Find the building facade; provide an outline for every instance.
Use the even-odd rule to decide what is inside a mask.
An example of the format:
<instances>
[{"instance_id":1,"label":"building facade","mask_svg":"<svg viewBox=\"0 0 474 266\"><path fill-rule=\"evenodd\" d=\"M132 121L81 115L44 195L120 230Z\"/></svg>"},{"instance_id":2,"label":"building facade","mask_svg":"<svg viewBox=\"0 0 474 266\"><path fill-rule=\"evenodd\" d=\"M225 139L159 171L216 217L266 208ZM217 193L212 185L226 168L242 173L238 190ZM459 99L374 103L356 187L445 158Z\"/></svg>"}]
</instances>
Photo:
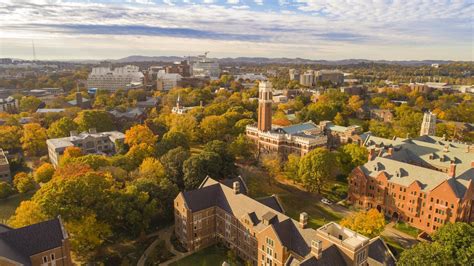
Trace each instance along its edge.
<instances>
[{"instance_id":1,"label":"building facade","mask_svg":"<svg viewBox=\"0 0 474 266\"><path fill-rule=\"evenodd\" d=\"M369 150L369 162L353 170L349 177L348 201L357 207L365 209L376 208L393 219L404 221L417 228L431 234L444 224L459 221L470 222L474 221L474 147L460 143L448 141L442 138L424 135L415 139L385 139L372 136L368 136L363 145Z\"/></svg>"},{"instance_id":2,"label":"building facade","mask_svg":"<svg viewBox=\"0 0 474 266\"><path fill-rule=\"evenodd\" d=\"M371 109L370 112L370 118L378 121L387 122L392 122L394 117L392 111L388 109Z\"/></svg>"},{"instance_id":3,"label":"building facade","mask_svg":"<svg viewBox=\"0 0 474 266\"><path fill-rule=\"evenodd\" d=\"M178 86L178 83L181 81L182 77L180 74L174 73L167 73L163 70L160 70L157 75L157 90L161 91L165 90L166 91L170 90Z\"/></svg>"},{"instance_id":4,"label":"building facade","mask_svg":"<svg viewBox=\"0 0 474 266\"><path fill-rule=\"evenodd\" d=\"M424 113L423 120L420 131L420 136L427 135L431 136L435 136L436 134L436 115L430 112L426 113Z\"/></svg>"},{"instance_id":5,"label":"building facade","mask_svg":"<svg viewBox=\"0 0 474 266\"><path fill-rule=\"evenodd\" d=\"M103 132L97 133L95 129L90 129L89 132L85 132L79 133L72 131L70 136L63 138L49 139L46 141L48 148L48 154L51 162L55 167L58 166L60 159L67 147L79 147L84 153L91 154L114 154L116 151L116 146L117 142L123 142L125 138L124 134L117 131Z\"/></svg>"},{"instance_id":6,"label":"building facade","mask_svg":"<svg viewBox=\"0 0 474 266\"><path fill-rule=\"evenodd\" d=\"M88 88L95 88L114 91L120 89L126 89L142 88L144 81L144 77L143 73L139 71L139 66L128 65L123 67L118 67L112 70L110 67L94 67L89 75L87 80L87 84Z\"/></svg>"},{"instance_id":7,"label":"building facade","mask_svg":"<svg viewBox=\"0 0 474 266\"><path fill-rule=\"evenodd\" d=\"M16 229L11 228L5 225L0 224L0 265L5 266L18 266L22 265L43 266L49 265L64 266L69 266L73 265L71 259L69 237L60 217L52 220L47 221Z\"/></svg>"},{"instance_id":8,"label":"building facade","mask_svg":"<svg viewBox=\"0 0 474 266\"><path fill-rule=\"evenodd\" d=\"M0 112L11 113L17 113L19 109L19 101L16 99L10 96L4 99L0 99Z\"/></svg>"},{"instance_id":9,"label":"building facade","mask_svg":"<svg viewBox=\"0 0 474 266\"><path fill-rule=\"evenodd\" d=\"M347 265L374 265L369 258L370 250L374 250L379 243L354 232L335 223L330 223L316 230L308 227L308 217L307 213L301 213L299 221L294 220L279 211L253 199L241 192L239 182L235 182L229 187L208 177L204 180L199 189L190 191L181 192L174 201L175 217L175 232L178 239L188 251L195 251L217 243L222 243L236 252L239 257L252 265ZM386 265L394 265L395 261L392 255L383 255Z\"/></svg>"},{"instance_id":10,"label":"building facade","mask_svg":"<svg viewBox=\"0 0 474 266\"><path fill-rule=\"evenodd\" d=\"M7 182L11 182L12 179L11 174L9 162L5 152L0 147L0 182L4 181Z\"/></svg>"},{"instance_id":11,"label":"building facade","mask_svg":"<svg viewBox=\"0 0 474 266\"><path fill-rule=\"evenodd\" d=\"M197 61L193 63L192 68L192 73L194 77L204 78L207 77L211 79L211 80L215 80L219 79L221 71L220 68L219 63L208 58L207 57L207 53L204 54L199 56Z\"/></svg>"}]
</instances>

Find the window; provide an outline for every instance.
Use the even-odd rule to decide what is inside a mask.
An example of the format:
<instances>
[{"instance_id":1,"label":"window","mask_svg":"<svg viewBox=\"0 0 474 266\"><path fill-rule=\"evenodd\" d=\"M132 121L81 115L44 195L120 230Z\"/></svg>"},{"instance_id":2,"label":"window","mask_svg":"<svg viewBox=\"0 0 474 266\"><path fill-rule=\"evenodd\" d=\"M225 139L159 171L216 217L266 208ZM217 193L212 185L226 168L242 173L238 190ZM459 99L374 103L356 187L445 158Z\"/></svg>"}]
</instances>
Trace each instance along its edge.
<instances>
[{"instance_id":1,"label":"window","mask_svg":"<svg viewBox=\"0 0 474 266\"><path fill-rule=\"evenodd\" d=\"M53 253L49 256L51 257L51 261L54 261L55 259L55 254Z\"/></svg>"},{"instance_id":2,"label":"window","mask_svg":"<svg viewBox=\"0 0 474 266\"><path fill-rule=\"evenodd\" d=\"M47 256L43 256L43 263L47 263L48 261L48 257Z\"/></svg>"}]
</instances>

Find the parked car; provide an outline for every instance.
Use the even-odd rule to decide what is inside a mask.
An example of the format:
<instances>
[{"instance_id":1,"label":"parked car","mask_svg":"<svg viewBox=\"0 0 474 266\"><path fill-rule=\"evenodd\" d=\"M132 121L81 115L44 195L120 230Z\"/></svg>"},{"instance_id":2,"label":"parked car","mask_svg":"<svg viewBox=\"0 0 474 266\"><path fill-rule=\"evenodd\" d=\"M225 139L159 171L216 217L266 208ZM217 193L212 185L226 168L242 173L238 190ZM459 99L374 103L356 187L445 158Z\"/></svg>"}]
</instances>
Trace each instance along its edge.
<instances>
[{"instance_id":1,"label":"parked car","mask_svg":"<svg viewBox=\"0 0 474 266\"><path fill-rule=\"evenodd\" d=\"M321 201L323 203L328 205L332 205L332 202L326 198L322 198Z\"/></svg>"}]
</instances>

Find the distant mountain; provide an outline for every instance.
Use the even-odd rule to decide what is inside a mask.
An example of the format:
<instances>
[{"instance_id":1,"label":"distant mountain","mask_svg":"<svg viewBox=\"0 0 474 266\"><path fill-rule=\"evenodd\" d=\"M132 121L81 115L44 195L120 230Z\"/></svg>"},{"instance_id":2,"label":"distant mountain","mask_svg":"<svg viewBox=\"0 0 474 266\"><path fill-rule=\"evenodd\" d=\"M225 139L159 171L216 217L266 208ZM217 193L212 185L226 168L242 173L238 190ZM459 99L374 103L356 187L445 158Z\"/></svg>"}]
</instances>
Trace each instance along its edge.
<instances>
[{"instance_id":1,"label":"distant mountain","mask_svg":"<svg viewBox=\"0 0 474 266\"><path fill-rule=\"evenodd\" d=\"M244 64L310 64L333 65L346 65L364 63L398 64L401 65L411 65L415 66L420 65L443 64L454 62L450 60L405 60L401 61L381 60L354 59L334 60L315 60L299 58L277 58L255 57L242 57L232 58L229 57L225 58L212 58L212 59L225 64L235 64L239 63ZM188 59L188 57L170 56L146 56L135 55L111 61L119 63L148 62L156 61L157 62L173 62ZM192 61L196 57L191 57Z\"/></svg>"}]
</instances>

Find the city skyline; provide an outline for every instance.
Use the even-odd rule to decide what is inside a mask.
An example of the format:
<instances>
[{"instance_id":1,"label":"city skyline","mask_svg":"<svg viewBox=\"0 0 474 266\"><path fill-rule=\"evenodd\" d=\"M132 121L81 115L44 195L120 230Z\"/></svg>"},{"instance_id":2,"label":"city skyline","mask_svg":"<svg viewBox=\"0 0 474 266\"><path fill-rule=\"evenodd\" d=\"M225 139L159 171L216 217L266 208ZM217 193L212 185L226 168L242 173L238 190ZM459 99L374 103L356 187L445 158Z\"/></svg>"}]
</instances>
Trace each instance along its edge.
<instances>
[{"instance_id":1,"label":"city skyline","mask_svg":"<svg viewBox=\"0 0 474 266\"><path fill-rule=\"evenodd\" d=\"M468 1L411 1L407 3L400 1L350 1L346 0L326 1L299 0L289 1L252 1L234 0L174 1L170 0L158 1L139 0L135 1L46 1L18 1L0 0L0 31L3 37L0 43L0 57L33 59L32 42L34 42L37 60L72 59L117 59L132 55L157 56L179 56L196 55L210 50L212 57L258 56L271 58L280 57L335 60L353 58L399 60L457 60L470 61L473 57L472 4Z\"/></svg>"}]
</instances>

